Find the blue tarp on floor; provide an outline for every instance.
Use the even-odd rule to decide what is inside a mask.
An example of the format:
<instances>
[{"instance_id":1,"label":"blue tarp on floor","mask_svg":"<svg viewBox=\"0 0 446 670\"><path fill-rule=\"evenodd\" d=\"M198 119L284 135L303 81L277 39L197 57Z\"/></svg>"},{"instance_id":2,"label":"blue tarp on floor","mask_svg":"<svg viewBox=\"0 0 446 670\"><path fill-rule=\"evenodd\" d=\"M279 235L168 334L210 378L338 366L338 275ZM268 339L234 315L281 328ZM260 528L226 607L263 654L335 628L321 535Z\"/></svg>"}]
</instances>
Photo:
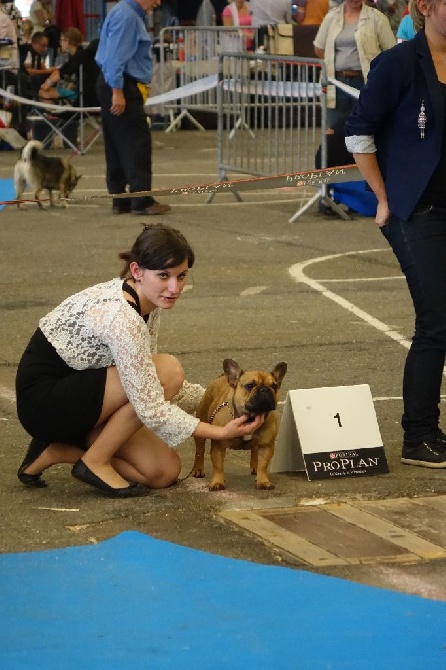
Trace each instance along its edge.
<instances>
[{"instance_id":1,"label":"blue tarp on floor","mask_svg":"<svg viewBox=\"0 0 446 670\"><path fill-rule=\"evenodd\" d=\"M446 668L446 603L438 602L301 571L229 559L176 545L135 532L127 532L97 545L0 556L0 663L2 670L77 670L81 668L104 670L174 669L281 670L438 670Z\"/></svg>"}]
</instances>

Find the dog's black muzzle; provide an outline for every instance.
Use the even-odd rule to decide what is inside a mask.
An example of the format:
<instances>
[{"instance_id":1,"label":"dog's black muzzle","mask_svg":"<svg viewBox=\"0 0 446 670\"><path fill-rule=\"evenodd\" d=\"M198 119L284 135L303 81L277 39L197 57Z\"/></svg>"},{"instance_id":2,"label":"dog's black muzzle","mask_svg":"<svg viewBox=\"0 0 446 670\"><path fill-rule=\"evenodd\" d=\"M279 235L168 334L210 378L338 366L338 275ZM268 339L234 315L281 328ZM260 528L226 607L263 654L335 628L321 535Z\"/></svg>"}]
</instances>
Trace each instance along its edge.
<instances>
[{"instance_id":1,"label":"dog's black muzzle","mask_svg":"<svg viewBox=\"0 0 446 670\"><path fill-rule=\"evenodd\" d=\"M269 412L276 408L276 402L275 395L269 386L263 386L258 388L254 394L249 400L245 407L247 411L252 416Z\"/></svg>"}]
</instances>

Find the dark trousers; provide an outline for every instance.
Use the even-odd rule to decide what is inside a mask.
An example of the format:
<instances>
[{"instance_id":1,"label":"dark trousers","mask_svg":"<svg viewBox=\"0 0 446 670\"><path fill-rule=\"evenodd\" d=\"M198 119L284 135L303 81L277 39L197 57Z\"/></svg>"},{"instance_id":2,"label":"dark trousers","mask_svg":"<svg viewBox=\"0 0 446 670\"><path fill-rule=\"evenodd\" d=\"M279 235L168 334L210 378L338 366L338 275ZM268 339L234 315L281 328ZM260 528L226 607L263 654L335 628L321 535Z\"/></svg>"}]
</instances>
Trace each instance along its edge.
<instances>
[{"instance_id":1,"label":"dark trousers","mask_svg":"<svg viewBox=\"0 0 446 670\"><path fill-rule=\"evenodd\" d=\"M333 128L337 121L338 121L351 113L353 107L356 102L356 98L353 97L339 88L336 88L336 106L332 109L327 109L327 128ZM364 85L364 80L362 76L344 78L338 75L337 80L353 88L360 90Z\"/></svg>"},{"instance_id":2,"label":"dark trousers","mask_svg":"<svg viewBox=\"0 0 446 670\"><path fill-rule=\"evenodd\" d=\"M152 167L151 158L151 133L144 108L142 96L135 80L125 76L124 81L124 94L126 101L126 107L124 113L118 116L114 115L110 112L112 96L112 89L105 81L101 73L98 79L97 86L97 93L101 111L106 163L106 180L108 191L112 194L125 192L127 185L130 192L146 191L151 190ZM154 199L148 196L139 198L125 199L114 199L113 206L124 208L130 205L132 210L140 210L154 203Z\"/></svg>"},{"instance_id":3,"label":"dark trousers","mask_svg":"<svg viewBox=\"0 0 446 670\"><path fill-rule=\"evenodd\" d=\"M419 205L407 223L392 215L388 224L381 229L392 248L405 275L415 309L415 332L405 365L403 384L404 413L402 419L402 425L404 432L404 443L409 446L419 443L423 439L438 432L440 393L446 350L446 208Z\"/></svg>"}]
</instances>

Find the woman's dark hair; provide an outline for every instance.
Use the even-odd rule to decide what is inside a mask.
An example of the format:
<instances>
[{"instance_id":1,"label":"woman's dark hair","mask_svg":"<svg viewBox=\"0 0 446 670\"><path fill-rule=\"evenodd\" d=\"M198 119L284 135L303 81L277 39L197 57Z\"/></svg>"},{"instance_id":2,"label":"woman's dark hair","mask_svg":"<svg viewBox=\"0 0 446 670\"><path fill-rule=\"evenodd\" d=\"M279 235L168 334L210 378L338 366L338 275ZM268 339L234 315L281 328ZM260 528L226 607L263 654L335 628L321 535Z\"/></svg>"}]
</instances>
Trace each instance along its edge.
<instances>
[{"instance_id":1,"label":"woman's dark hair","mask_svg":"<svg viewBox=\"0 0 446 670\"><path fill-rule=\"evenodd\" d=\"M129 278L131 274L129 269L130 263L135 262L142 268L152 270L160 270L178 266L186 260L190 269L193 265L195 258L193 250L181 232L163 224L144 225L144 229L137 238L130 251L120 253L118 257L126 262L121 274L121 278Z\"/></svg>"}]
</instances>

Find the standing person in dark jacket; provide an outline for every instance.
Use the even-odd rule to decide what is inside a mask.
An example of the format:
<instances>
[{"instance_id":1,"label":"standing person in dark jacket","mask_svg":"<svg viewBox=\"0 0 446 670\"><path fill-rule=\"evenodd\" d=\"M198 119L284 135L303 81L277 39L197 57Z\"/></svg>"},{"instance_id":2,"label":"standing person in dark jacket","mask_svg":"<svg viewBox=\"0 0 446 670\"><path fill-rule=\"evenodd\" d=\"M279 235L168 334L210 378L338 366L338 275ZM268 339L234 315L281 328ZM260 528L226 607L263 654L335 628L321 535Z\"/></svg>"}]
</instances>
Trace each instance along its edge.
<instances>
[{"instance_id":1,"label":"standing person in dark jacket","mask_svg":"<svg viewBox=\"0 0 446 670\"><path fill-rule=\"evenodd\" d=\"M415 309L415 332L405 366L403 385L404 414L401 420L404 433L402 463L434 468L446 468L446 436L439 427L440 391L446 351L446 134L446 3L442 0L412 0L410 9L417 32L414 38L382 53L373 61L368 80L346 125L346 145L378 199L376 222L391 246L405 274Z\"/></svg>"},{"instance_id":2,"label":"standing person in dark jacket","mask_svg":"<svg viewBox=\"0 0 446 670\"><path fill-rule=\"evenodd\" d=\"M152 76L152 61L150 37L145 24L145 14L160 5L160 0L121 0L107 15L101 31L96 61L101 69L97 84L97 92L101 109L106 162L106 178L108 190L112 194L124 193L128 185L130 192L151 191L152 171L152 159L151 134L144 108L149 92L149 86ZM131 213L145 215L156 215L165 214L171 209L169 205L159 203L150 196L124 199L113 198L113 214Z\"/></svg>"}]
</instances>

